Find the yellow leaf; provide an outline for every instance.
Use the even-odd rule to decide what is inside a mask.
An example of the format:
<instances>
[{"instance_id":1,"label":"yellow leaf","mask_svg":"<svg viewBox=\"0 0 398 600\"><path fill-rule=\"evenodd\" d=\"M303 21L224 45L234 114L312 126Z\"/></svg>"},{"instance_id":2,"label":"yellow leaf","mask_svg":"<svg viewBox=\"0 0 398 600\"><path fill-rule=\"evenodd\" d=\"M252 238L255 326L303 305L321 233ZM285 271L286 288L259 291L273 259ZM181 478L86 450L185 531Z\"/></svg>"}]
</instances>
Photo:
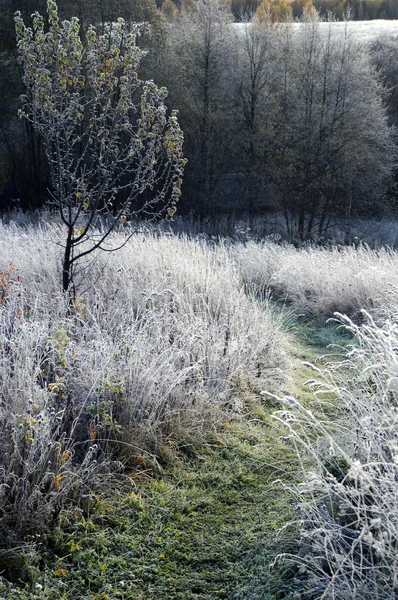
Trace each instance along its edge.
<instances>
[{"instance_id":1,"label":"yellow leaf","mask_svg":"<svg viewBox=\"0 0 398 600\"><path fill-rule=\"evenodd\" d=\"M63 452L58 456L59 462L62 462L67 464L71 461L72 457L72 452L69 450L67 450Z\"/></svg>"},{"instance_id":2,"label":"yellow leaf","mask_svg":"<svg viewBox=\"0 0 398 600\"><path fill-rule=\"evenodd\" d=\"M62 474L58 474L55 479L55 485L58 490L60 488L60 484L62 479Z\"/></svg>"},{"instance_id":3,"label":"yellow leaf","mask_svg":"<svg viewBox=\"0 0 398 600\"><path fill-rule=\"evenodd\" d=\"M54 572L55 576L60 577L61 577L68 574L69 572L69 570L68 569L64 569L60 568L61 569L58 569Z\"/></svg>"},{"instance_id":4,"label":"yellow leaf","mask_svg":"<svg viewBox=\"0 0 398 600\"><path fill-rule=\"evenodd\" d=\"M80 550L80 546L72 540L68 543L68 544L70 552L74 553L75 552L79 550Z\"/></svg>"}]
</instances>

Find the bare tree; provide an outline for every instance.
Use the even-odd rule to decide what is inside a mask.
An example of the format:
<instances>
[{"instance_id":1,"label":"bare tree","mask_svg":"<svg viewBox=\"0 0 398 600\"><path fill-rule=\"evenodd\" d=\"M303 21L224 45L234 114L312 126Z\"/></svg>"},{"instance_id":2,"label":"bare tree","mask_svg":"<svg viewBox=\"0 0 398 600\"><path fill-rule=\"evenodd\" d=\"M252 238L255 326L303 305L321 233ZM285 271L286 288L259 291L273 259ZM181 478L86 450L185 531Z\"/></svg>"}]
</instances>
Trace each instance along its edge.
<instances>
[{"instance_id":1,"label":"bare tree","mask_svg":"<svg viewBox=\"0 0 398 600\"><path fill-rule=\"evenodd\" d=\"M184 163L182 148L183 136L174 111L168 117L164 102L167 94L167 89L157 87L153 81L142 81L137 74L144 53L136 44L141 28L134 26L127 32L122 18L100 37L93 26L89 27L84 46L79 31L78 18L60 23L55 0L47 0L48 28L46 32L44 18L36 12L33 16L33 28L27 28L19 12L15 18L20 62L26 90L20 115L31 123L44 142L52 179L52 202L57 208L66 230L63 259L63 291L73 290L78 262L98 249L113 251L116 246L108 244L110 235L131 215L152 220L174 212L180 195ZM124 238L119 247L129 239Z\"/></svg>"},{"instance_id":2,"label":"bare tree","mask_svg":"<svg viewBox=\"0 0 398 600\"><path fill-rule=\"evenodd\" d=\"M238 169L247 172L248 210L254 210L258 192L258 176L265 171L266 154L263 150L271 143L273 126L276 116L276 110L274 98L276 79L274 54L275 50L276 26L271 21L269 13L264 13L261 19L251 13L241 13L241 23L234 29L228 64L228 73L232 87L232 101L233 111L231 109L232 125L237 134L234 146L236 150Z\"/></svg>"},{"instance_id":3,"label":"bare tree","mask_svg":"<svg viewBox=\"0 0 398 600\"><path fill-rule=\"evenodd\" d=\"M330 215L344 215L350 218L354 212L362 211L381 203L391 180L396 157L393 130L389 126L384 103L386 94L379 77L371 65L367 52L353 39L347 28L333 29L333 24L322 31L319 26L319 14L312 9L304 14L301 24L286 49L290 59L285 64L285 82L280 81L283 112L283 135L275 137L274 156L284 156L283 163L273 162L273 175L282 208L287 216L294 214L297 219L296 235L301 239L312 237L315 230L317 235L323 236ZM279 51L281 58L285 52Z\"/></svg>"},{"instance_id":4,"label":"bare tree","mask_svg":"<svg viewBox=\"0 0 398 600\"><path fill-rule=\"evenodd\" d=\"M181 118L187 137L187 146L190 150L189 165L196 168L194 186L200 201L208 207L213 185L214 166L220 158L219 146L223 117L222 107L226 100L222 84L223 68L226 45L227 26L233 19L227 3L223 0L197 0L192 7L186 7L172 26L170 36L174 64L175 88L175 95L181 110Z\"/></svg>"}]
</instances>

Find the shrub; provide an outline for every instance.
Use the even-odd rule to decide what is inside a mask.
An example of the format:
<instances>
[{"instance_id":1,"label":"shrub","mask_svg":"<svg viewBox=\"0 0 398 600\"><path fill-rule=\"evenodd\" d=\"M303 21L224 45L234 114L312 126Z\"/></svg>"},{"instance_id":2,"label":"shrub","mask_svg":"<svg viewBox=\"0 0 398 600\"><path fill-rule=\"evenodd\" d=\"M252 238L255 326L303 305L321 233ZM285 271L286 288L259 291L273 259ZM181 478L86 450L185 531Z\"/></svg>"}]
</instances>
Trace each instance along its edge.
<instances>
[{"instance_id":1,"label":"shrub","mask_svg":"<svg viewBox=\"0 0 398 600\"><path fill-rule=\"evenodd\" d=\"M168 117L165 102L167 90L156 86L154 82L141 80L138 75L142 58L146 55L136 43L141 31L140 25L132 25L129 31L123 19L119 19L99 37L94 26L88 27L85 39L81 38L79 21L76 17L60 22L56 1L47 0L47 27L43 17L36 11L32 16L32 28L26 26L19 12L15 15L18 56L26 92L21 98L23 108L20 112L44 143L52 187L52 202L64 226L62 286L65 293L74 284L74 276L81 268L81 261L97 249L107 250L108 237L131 215L155 219L175 212L179 197L185 160L182 155L183 136L174 110Z\"/></svg>"}]
</instances>

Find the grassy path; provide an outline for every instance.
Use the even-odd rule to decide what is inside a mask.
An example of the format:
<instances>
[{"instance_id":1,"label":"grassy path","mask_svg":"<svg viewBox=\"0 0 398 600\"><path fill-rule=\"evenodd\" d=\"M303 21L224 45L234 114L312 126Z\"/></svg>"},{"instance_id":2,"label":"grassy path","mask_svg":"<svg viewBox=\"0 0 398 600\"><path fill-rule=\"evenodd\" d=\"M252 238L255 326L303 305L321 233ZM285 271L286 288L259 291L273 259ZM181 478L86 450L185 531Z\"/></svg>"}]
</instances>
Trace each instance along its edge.
<instances>
[{"instance_id":1,"label":"grassy path","mask_svg":"<svg viewBox=\"0 0 398 600\"><path fill-rule=\"evenodd\" d=\"M260 404L260 398L248 398L248 418L220 424L219 429L198 449L176 447L175 441L168 439L168 450L173 459L155 475L144 465L114 493L112 498L98 498L84 507L64 513L54 539L52 553L41 556L36 551L29 559L27 589L0 587L0 598L72 600L84 599L91 600L214 600L224 598L231 600L277 600L285 597L282 581L268 576L267 558L278 550L273 544L277 530L294 516L294 508L287 493L273 483L277 478L287 482L293 477L296 465L295 456L271 424L270 414L277 404ZM304 400L308 393L302 385L312 372L301 361L314 361L331 342L347 342L335 330L306 325L296 328L293 352L294 360L292 374L283 391Z\"/></svg>"}]
</instances>

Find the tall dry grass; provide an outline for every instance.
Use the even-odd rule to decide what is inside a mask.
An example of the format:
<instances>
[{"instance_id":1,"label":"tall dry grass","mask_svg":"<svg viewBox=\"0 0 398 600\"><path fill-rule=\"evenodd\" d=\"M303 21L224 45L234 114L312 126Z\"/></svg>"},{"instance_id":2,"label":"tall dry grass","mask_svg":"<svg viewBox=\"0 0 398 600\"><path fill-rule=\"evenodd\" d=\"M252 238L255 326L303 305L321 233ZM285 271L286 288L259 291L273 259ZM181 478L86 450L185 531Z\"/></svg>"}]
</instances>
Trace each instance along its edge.
<instances>
[{"instance_id":1,"label":"tall dry grass","mask_svg":"<svg viewBox=\"0 0 398 600\"><path fill-rule=\"evenodd\" d=\"M266 290L271 290L274 298L285 300L296 312L310 318L326 320L336 311L352 316L359 315L361 308L370 309L383 303L391 294L391 285L398 286L398 252L387 248L373 250L365 246L320 248L311 246L299 248L289 245L278 245L270 243L257 244L250 242L234 246L233 253L239 268L242 281L246 287L262 293Z\"/></svg>"},{"instance_id":2,"label":"tall dry grass","mask_svg":"<svg viewBox=\"0 0 398 600\"><path fill-rule=\"evenodd\" d=\"M339 314L338 319L355 337L355 343L344 361L327 365L322 378L308 382L318 396L318 400L313 411L291 398L282 399L286 407L274 417L287 429L287 436L294 445L301 462L303 477L302 482L291 490L297 503L297 527L299 534L299 549L295 555L287 554L278 556L277 561L289 561L296 566L295 589L301 599L391 600L398 597L398 321L397 314L398 296L395 291L392 304L377 315L363 314L364 322L358 326L345 316ZM341 408L339 416L331 417L331 409L337 405Z\"/></svg>"},{"instance_id":3,"label":"tall dry grass","mask_svg":"<svg viewBox=\"0 0 398 600\"><path fill-rule=\"evenodd\" d=\"M12 530L16 536L51 526L65 500L76 502L121 466L118 460L140 453L158 454L164 435L177 437L181 431L195 430L195 435L226 410L240 411L242 388L259 389L266 384L273 385L286 361L286 341L281 322L275 320L267 304L254 301L244 292L237 269L226 248L169 236L135 235L123 249L115 253L92 255L82 269L77 282L78 292L72 311L61 291L61 256L62 228L56 225L22 227L11 225L0 227L0 516L2 544L12 544Z\"/></svg>"}]
</instances>

